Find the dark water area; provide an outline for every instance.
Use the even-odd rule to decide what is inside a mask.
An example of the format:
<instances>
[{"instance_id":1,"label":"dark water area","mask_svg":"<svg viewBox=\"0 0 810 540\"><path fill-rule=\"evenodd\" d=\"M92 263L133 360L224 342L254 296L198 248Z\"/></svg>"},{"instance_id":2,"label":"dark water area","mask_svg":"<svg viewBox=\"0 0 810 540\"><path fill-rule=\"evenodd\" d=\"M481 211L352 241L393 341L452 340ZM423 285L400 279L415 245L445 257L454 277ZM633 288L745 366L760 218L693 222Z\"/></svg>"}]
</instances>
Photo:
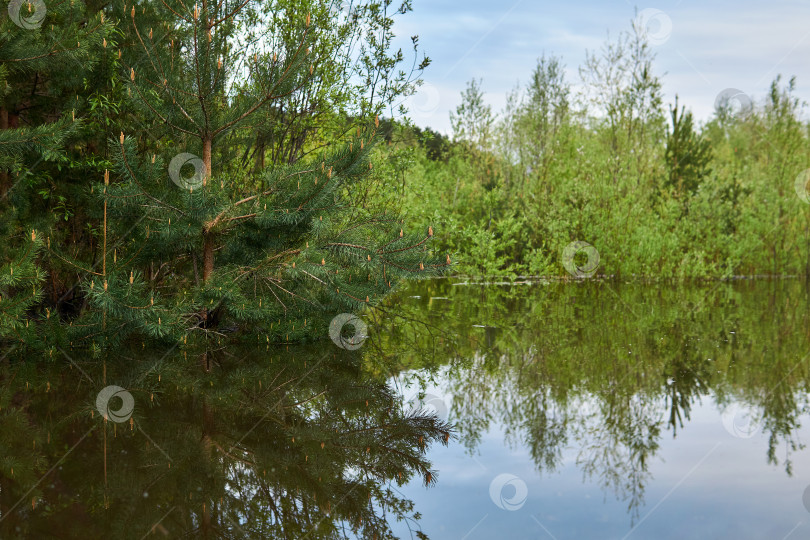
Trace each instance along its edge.
<instances>
[{"instance_id":1,"label":"dark water area","mask_svg":"<svg viewBox=\"0 0 810 540\"><path fill-rule=\"evenodd\" d=\"M328 339L305 346L267 345L202 351L132 349L95 357L86 351L60 350L45 358L21 358L9 350L0 364L0 538L417 538L418 529L432 538L809 538L810 530L810 455L807 450L810 376L810 296L804 281L777 278L683 285L606 281L509 285L440 280L415 283L397 293L380 312L360 314L370 337L350 348Z\"/></svg>"}]
</instances>

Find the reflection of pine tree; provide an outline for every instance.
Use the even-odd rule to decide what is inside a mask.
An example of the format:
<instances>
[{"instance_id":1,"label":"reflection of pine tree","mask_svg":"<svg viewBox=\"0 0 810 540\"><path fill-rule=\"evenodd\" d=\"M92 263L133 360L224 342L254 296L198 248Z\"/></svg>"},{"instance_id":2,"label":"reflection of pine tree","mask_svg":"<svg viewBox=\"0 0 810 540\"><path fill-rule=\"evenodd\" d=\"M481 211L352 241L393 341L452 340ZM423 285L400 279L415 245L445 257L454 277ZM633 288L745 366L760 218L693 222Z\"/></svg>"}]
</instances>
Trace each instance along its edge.
<instances>
[{"instance_id":1,"label":"reflection of pine tree","mask_svg":"<svg viewBox=\"0 0 810 540\"><path fill-rule=\"evenodd\" d=\"M20 497L36 484L42 473L47 467L47 461L42 448L47 444L50 422L44 421L32 422L31 415L40 409L32 398L34 393L47 389L46 382L38 378L35 369L28 365L16 365L12 368L6 363L0 366L0 516L4 517L13 509L24 516L31 507L31 500L35 500L42 493L41 489L32 489L21 502ZM10 538L15 536L0 531L0 536Z\"/></svg>"},{"instance_id":2,"label":"reflection of pine tree","mask_svg":"<svg viewBox=\"0 0 810 540\"><path fill-rule=\"evenodd\" d=\"M376 126L356 133L336 152L282 169L265 169L259 174L226 174L216 159L218 144L279 98L303 90L314 71L309 16L302 17L295 46L283 51L233 50L234 34L241 18L249 16L254 2L225 2L196 5L172 2L129 11L130 31L141 52L125 60L130 93L147 117L154 118L156 135L177 137L167 149L160 142L153 151L139 152L146 142L122 135L114 144L115 169L109 186L98 185L98 208L104 207L109 219L104 235L118 246L104 261L102 275L84 286L90 308L73 326L70 340L90 339L96 344L100 331L109 345L128 335L179 340L191 329L206 330L209 338L240 327L256 341L297 341L316 332L324 336L326 321L340 311L355 311L376 303L402 278L436 273L447 264L426 249L433 230L406 234L397 216L377 215L349 202L372 166L368 160L375 143ZM230 82L236 77L250 77L261 91L253 96L232 96ZM179 152L188 155L172 162Z\"/></svg>"},{"instance_id":3,"label":"reflection of pine tree","mask_svg":"<svg viewBox=\"0 0 810 540\"><path fill-rule=\"evenodd\" d=\"M236 538L300 538L310 533L314 538L344 538L352 533L363 538L390 537L389 521L399 518L413 520L414 506L391 489L416 477L431 485L437 477L424 457L431 442L447 443L451 428L431 415L402 411L396 395L381 379L368 378L354 354L333 355L331 346L327 354L301 351L267 359L208 358L204 371L176 356L157 363L126 360L103 368L90 362L62 375L41 364L38 378L60 381L47 389L38 386L18 413L36 412L33 418L56 417L50 443L43 446L48 461L37 470L47 470L94 425L91 433L36 492L36 509L21 506L0 523L0 537L19 526L30 536L57 529L69 536L122 537L145 534L158 524L173 537L181 535ZM103 423L94 409L97 387L115 380L131 389L136 404L132 424ZM3 496L15 502L28 486L4 482ZM5 380L6 387L17 393L25 386L20 375ZM18 457L24 448L5 445ZM97 383L87 387L88 376Z\"/></svg>"}]
</instances>

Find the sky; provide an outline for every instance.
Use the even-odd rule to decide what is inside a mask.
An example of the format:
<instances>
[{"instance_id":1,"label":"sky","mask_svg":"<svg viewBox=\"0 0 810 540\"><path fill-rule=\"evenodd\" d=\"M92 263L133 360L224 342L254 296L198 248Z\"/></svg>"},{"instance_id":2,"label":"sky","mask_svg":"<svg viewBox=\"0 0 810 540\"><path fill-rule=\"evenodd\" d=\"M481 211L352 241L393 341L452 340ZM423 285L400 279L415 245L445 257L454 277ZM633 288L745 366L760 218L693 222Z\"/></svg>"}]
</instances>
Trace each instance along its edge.
<instances>
[{"instance_id":1,"label":"sky","mask_svg":"<svg viewBox=\"0 0 810 540\"><path fill-rule=\"evenodd\" d=\"M526 82L541 55L560 56L566 66L567 79L575 88L580 87L579 67L584 63L586 51L597 52L609 38L613 40L622 31L630 31L634 17L642 17L656 54L655 73L662 78L665 103L672 103L677 92L679 102L690 108L700 122L711 118L717 96L731 88L756 102L763 100L778 73L786 80L795 75L797 79L797 97L810 102L810 0L730 1L661 0L649 5L622 0L553 1L543 0L413 0L413 11L399 17L394 28L405 51L412 35L418 35L421 48L432 60L419 92L406 101L414 124L450 133L449 112L460 104L460 94L470 79L482 79L482 89L495 114L501 111L509 91Z\"/></svg>"}]
</instances>

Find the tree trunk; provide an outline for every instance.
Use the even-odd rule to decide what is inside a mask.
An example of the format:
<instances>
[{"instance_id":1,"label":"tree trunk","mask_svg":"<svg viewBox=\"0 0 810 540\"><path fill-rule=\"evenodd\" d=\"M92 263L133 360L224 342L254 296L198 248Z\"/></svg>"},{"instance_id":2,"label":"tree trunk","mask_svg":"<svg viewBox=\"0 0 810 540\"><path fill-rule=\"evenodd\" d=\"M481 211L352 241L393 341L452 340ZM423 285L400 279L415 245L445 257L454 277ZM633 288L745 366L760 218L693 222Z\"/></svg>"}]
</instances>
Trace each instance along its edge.
<instances>
[{"instance_id":1,"label":"tree trunk","mask_svg":"<svg viewBox=\"0 0 810 540\"><path fill-rule=\"evenodd\" d=\"M254 173L260 173L264 169L265 163L265 148L266 144L264 139L261 135L257 141L257 147L255 160L254 167Z\"/></svg>"},{"instance_id":2,"label":"tree trunk","mask_svg":"<svg viewBox=\"0 0 810 540\"><path fill-rule=\"evenodd\" d=\"M203 178L203 186L207 185L212 173L212 141L210 136L205 136L203 139L203 160L205 168L205 174Z\"/></svg>"},{"instance_id":3,"label":"tree trunk","mask_svg":"<svg viewBox=\"0 0 810 540\"><path fill-rule=\"evenodd\" d=\"M210 232L204 232L203 259L203 282L207 282L214 269L214 235Z\"/></svg>"},{"instance_id":4,"label":"tree trunk","mask_svg":"<svg viewBox=\"0 0 810 540\"><path fill-rule=\"evenodd\" d=\"M206 283L212 274L214 269L214 234L203 228L203 282ZM203 160L205 168L205 173L203 179L203 186L208 185L208 181L211 177L212 169L212 141L210 135L206 134L203 138ZM203 308L201 315L204 326L208 324L210 315L208 308Z\"/></svg>"}]
</instances>

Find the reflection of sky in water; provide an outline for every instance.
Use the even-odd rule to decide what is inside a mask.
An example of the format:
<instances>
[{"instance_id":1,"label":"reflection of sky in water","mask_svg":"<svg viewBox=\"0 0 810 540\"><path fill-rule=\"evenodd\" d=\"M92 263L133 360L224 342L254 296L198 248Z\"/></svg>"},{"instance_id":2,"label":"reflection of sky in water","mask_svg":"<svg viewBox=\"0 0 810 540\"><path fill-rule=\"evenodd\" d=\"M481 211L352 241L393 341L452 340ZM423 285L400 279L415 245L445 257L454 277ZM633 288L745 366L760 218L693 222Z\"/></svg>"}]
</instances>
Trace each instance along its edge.
<instances>
[{"instance_id":1,"label":"reflection of sky in water","mask_svg":"<svg viewBox=\"0 0 810 540\"><path fill-rule=\"evenodd\" d=\"M810 450L792 451L793 476L789 478L784 469L785 447L784 442L776 449L777 465L767 464L767 434L760 432L750 438L735 438L724 428L721 413L712 396L706 396L692 405L691 420L685 420L675 440L670 430L662 430L659 449L649 464L650 477L634 529L624 501L618 500L612 491L603 489L596 476L583 480L583 474L576 462L580 448L569 447L564 450L562 464L555 472L538 473L528 449L521 447L511 449L504 442L503 426L494 426L484 434L473 457L457 441L448 448L437 446L431 449L429 457L438 473L438 484L429 490L416 482L403 487L401 492L416 503L416 510L422 513L421 528L432 538L480 539L503 538L515 539L646 538L672 538L797 539L810 537L810 515L802 504L802 494L810 482ZM490 482L501 473L512 473L527 484L528 494L525 504L516 511L501 510L489 497ZM793 434L801 444L810 439L809 430L805 426ZM406 528L395 527L395 531L404 538L410 537ZM514 487L506 487L503 493L507 498L515 494ZM441 396L445 395L435 387L426 391ZM409 397L414 392L406 388L404 394Z\"/></svg>"}]
</instances>

